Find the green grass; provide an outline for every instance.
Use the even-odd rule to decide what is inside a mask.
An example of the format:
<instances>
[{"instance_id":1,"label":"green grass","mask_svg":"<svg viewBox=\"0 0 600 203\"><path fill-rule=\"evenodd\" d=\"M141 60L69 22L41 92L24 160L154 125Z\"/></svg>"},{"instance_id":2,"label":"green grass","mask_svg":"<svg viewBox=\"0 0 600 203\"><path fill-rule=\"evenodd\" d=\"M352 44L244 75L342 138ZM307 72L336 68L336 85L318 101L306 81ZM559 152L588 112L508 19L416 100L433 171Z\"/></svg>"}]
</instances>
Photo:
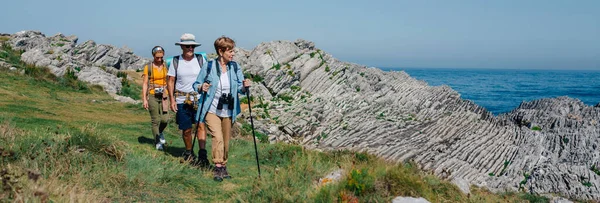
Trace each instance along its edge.
<instances>
[{"instance_id":1,"label":"green grass","mask_svg":"<svg viewBox=\"0 0 600 203\"><path fill-rule=\"evenodd\" d=\"M541 127L537 126L533 126L531 129L531 130L536 131L540 131L543 129Z\"/></svg>"},{"instance_id":2,"label":"green grass","mask_svg":"<svg viewBox=\"0 0 600 203\"><path fill-rule=\"evenodd\" d=\"M412 163L392 163L368 154L343 151L320 152L307 150L300 146L284 144L266 144L269 136L257 131L259 159L262 175L258 177L250 124L243 122L238 134L231 140L228 167L233 178L220 183L213 181L211 172L200 170L180 162L184 144L172 120L166 130L167 147L165 152L155 150L152 143L149 114L139 105L118 103L101 90L88 86L89 91L82 91L62 85L58 78L45 75L43 70L32 69L32 73L26 75L0 70L0 152L3 172L0 176L3 180L0 201L5 202L21 201L26 202L39 202L43 201L62 202L74 201L105 202L339 202L351 200L362 202L388 202L396 196L412 196L423 197L432 202L516 202L541 198L537 196L527 196L522 193L494 194L482 189L473 188L470 198L461 193L456 186L421 171ZM346 172L340 181L324 185L318 183L319 179L338 168ZM206 148L212 147L210 137ZM327 138L327 134L322 134L321 139Z\"/></svg>"}]
</instances>

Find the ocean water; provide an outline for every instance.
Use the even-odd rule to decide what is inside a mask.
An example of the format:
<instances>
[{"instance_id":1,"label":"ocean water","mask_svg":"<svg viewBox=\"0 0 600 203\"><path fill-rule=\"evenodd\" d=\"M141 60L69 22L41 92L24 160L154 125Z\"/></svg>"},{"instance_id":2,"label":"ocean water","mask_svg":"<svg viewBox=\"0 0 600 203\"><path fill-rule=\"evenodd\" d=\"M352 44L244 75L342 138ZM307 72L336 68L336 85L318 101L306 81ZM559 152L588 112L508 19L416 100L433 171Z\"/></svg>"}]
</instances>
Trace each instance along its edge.
<instances>
[{"instance_id":1,"label":"ocean water","mask_svg":"<svg viewBox=\"0 0 600 203\"><path fill-rule=\"evenodd\" d=\"M461 94L461 98L471 100L477 104L484 107L496 115L508 112L518 107L522 101L530 101L543 98L548 98L562 96L567 96L578 99L588 105L594 105L600 103L600 71L594 70L527 70L505 69L465 69L419 68L380 68L385 71L398 71L403 70L411 76L417 79L426 81L430 86L437 86L445 84Z\"/></svg>"}]
</instances>

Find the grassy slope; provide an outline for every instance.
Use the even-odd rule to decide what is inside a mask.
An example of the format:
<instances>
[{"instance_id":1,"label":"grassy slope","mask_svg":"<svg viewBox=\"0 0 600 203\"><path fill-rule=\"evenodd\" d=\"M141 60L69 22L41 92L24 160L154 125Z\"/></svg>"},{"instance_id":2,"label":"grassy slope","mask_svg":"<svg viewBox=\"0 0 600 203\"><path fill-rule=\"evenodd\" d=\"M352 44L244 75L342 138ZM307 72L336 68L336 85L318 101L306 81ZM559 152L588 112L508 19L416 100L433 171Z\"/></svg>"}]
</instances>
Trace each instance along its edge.
<instances>
[{"instance_id":1,"label":"grassy slope","mask_svg":"<svg viewBox=\"0 0 600 203\"><path fill-rule=\"evenodd\" d=\"M3 190L0 194L1 200L40 200L93 202L100 201L162 201L277 202L317 202L352 201L387 202L398 195L424 197L432 202L514 202L546 199L522 194L510 194L496 195L480 189L474 188L470 197L463 195L454 185L418 170L410 164L393 164L366 154L343 151L324 153L305 150L298 146L279 144L259 144L262 179L256 179L257 175L253 144L249 136L239 136L232 141L228 168L234 178L220 183L212 181L211 173L180 163L180 155L183 150L183 144L173 122L168 126L167 133L168 148L165 153L153 149L148 113L136 105L130 105L114 102L112 98L98 89L64 85L59 78L21 75L0 68L0 149L2 156L2 168ZM340 167L349 173L339 182L320 187L318 179ZM34 68L14 61L19 68ZM5 53L2 58L13 57L18 52L9 52L10 57Z\"/></svg>"}]
</instances>

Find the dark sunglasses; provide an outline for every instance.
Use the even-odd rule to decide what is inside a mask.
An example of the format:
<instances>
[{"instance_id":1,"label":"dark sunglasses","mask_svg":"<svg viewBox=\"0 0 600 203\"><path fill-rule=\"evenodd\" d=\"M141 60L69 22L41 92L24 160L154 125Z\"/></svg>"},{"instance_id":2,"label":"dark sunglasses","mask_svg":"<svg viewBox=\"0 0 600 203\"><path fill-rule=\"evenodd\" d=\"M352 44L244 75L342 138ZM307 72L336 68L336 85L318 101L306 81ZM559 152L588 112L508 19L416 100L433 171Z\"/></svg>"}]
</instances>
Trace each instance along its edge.
<instances>
[{"instance_id":1,"label":"dark sunglasses","mask_svg":"<svg viewBox=\"0 0 600 203\"><path fill-rule=\"evenodd\" d=\"M197 46L193 45L182 45L182 47L187 48L194 48Z\"/></svg>"}]
</instances>

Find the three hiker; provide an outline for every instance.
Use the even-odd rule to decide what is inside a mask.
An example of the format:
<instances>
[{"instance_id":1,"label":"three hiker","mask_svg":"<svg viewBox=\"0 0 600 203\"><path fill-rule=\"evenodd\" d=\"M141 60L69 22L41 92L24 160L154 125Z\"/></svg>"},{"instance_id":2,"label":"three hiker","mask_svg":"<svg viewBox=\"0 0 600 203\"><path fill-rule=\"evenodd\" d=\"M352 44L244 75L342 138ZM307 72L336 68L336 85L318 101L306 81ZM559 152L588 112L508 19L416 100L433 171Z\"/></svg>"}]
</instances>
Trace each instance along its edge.
<instances>
[{"instance_id":1,"label":"three hiker","mask_svg":"<svg viewBox=\"0 0 600 203\"><path fill-rule=\"evenodd\" d=\"M163 132L167 125L168 119L168 96L166 88L167 82L167 70L166 65L163 59L164 54L164 50L161 46L156 46L152 49L153 61L144 67L143 78L142 95L143 107L150 112L152 127L152 132L155 139L154 145L155 144L157 150L162 150L165 143L166 143Z\"/></svg>"},{"instance_id":2,"label":"three hiker","mask_svg":"<svg viewBox=\"0 0 600 203\"><path fill-rule=\"evenodd\" d=\"M195 116L197 109L197 101L199 96L192 86L201 70L206 70L207 65L207 61L202 55L194 53L194 49L201 45L195 41L195 36L187 33L181 36L180 41L174 44L181 47L182 54L173 58L169 66L168 74L168 87L170 99L170 107L172 111L176 112L176 121L181 131L186 150L183 154L184 160L206 166L210 165L207 158L207 152L205 148L206 139L206 135L203 122L196 126L196 136L199 142L198 160L195 160L195 156L192 150L192 127L195 122Z\"/></svg>"},{"instance_id":3,"label":"three hiker","mask_svg":"<svg viewBox=\"0 0 600 203\"><path fill-rule=\"evenodd\" d=\"M186 33L181 36L180 41L175 44L181 47L182 51L181 55L173 57L167 71L163 60L164 52L163 48L159 46L152 48L154 62L146 66L144 71L143 104L144 108L149 109L152 118L153 132L156 138L156 149L162 149L165 141L162 133L167 124L167 99L170 98L170 109L176 113L176 121L180 129L186 149L183 155L184 160L203 166L210 166L205 148L206 140L205 124L212 137L212 160L216 167L213 169L214 180L221 181L231 177L226 167L228 159L229 143L232 133L231 128L241 110L240 107L239 94L245 94L250 86L250 80L244 78L241 66L233 61L235 44L234 40L224 36L217 39L214 43L214 47L219 57L211 61L207 61L203 55L194 53L194 49L201 44L196 42L194 35ZM192 129L194 123L198 123L195 136L199 139L199 149L197 161L192 149ZM147 92L151 96L146 96Z\"/></svg>"},{"instance_id":4,"label":"three hiker","mask_svg":"<svg viewBox=\"0 0 600 203\"><path fill-rule=\"evenodd\" d=\"M219 57L210 62L207 70L200 73L193 85L193 89L205 94L205 100L199 102L203 105L202 110L196 118L205 123L209 132L212 136L212 160L216 167L214 171L214 180L221 181L225 178L231 178L227 170L226 164L228 159L229 143L231 136L231 128L236 119L236 116L241 112L240 107L239 94L244 94L250 85L250 81L244 78L240 65L233 61L235 42L230 38L224 36L217 39L214 43L214 47Z\"/></svg>"}]
</instances>

